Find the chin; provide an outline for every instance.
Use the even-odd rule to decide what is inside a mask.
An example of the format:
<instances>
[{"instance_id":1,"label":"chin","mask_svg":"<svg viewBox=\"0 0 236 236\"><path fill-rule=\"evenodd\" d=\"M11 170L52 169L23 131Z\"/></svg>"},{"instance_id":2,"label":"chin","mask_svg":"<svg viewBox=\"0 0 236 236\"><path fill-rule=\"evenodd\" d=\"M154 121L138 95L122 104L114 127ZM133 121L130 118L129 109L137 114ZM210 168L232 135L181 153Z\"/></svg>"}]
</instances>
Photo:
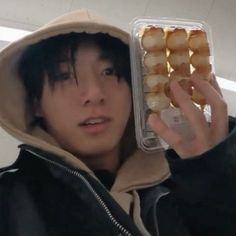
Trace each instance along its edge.
<instances>
[{"instance_id":1,"label":"chin","mask_svg":"<svg viewBox=\"0 0 236 236\"><path fill-rule=\"evenodd\" d=\"M111 143L105 142L107 143L102 143L96 142L96 144L88 144L84 145L81 147L76 147L72 149L73 151L71 152L75 154L78 156L82 155L83 156L98 156L107 155L107 154L116 152L117 148L117 145Z\"/></svg>"}]
</instances>

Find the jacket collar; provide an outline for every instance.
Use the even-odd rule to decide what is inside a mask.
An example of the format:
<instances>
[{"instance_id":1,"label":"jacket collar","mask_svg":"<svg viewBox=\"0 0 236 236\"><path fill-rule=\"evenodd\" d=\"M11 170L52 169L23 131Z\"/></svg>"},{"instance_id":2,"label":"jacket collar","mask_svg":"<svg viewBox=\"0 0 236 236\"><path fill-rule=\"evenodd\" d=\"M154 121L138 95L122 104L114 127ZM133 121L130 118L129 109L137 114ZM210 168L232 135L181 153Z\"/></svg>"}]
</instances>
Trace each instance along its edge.
<instances>
[{"instance_id":1,"label":"jacket collar","mask_svg":"<svg viewBox=\"0 0 236 236\"><path fill-rule=\"evenodd\" d=\"M120 168L117 173L115 181L111 189L112 192L126 192L134 190L141 189L155 185L160 183L167 179L170 175L169 166L163 151L158 152L149 154L145 153L138 149L134 154L127 159ZM78 162L72 163L65 161L66 159L62 156L44 150L26 144L18 146L22 149L32 153L37 157L62 165L73 170L77 170L80 169L88 173L97 179L93 171L88 168L83 162L77 159L72 155L74 159ZM68 154L67 152L64 153Z\"/></svg>"}]
</instances>

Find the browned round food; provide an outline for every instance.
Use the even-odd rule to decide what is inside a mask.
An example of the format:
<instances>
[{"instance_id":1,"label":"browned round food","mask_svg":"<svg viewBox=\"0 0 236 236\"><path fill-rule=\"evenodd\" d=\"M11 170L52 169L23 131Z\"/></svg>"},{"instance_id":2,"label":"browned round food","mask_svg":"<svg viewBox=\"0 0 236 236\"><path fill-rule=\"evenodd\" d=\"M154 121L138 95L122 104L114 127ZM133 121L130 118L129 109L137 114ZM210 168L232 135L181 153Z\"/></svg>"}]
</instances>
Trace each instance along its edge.
<instances>
[{"instance_id":1,"label":"browned round food","mask_svg":"<svg viewBox=\"0 0 236 236\"><path fill-rule=\"evenodd\" d=\"M202 68L206 67L208 68L210 64L210 59L208 53L193 53L191 56L190 61L193 67L196 68Z\"/></svg>"},{"instance_id":2,"label":"browned round food","mask_svg":"<svg viewBox=\"0 0 236 236\"><path fill-rule=\"evenodd\" d=\"M179 68L180 68L180 66L184 64L188 66L190 66L190 61L189 52L187 51L183 51L179 52L174 52L170 53L168 57L168 61L171 67L176 70Z\"/></svg>"},{"instance_id":3,"label":"browned round food","mask_svg":"<svg viewBox=\"0 0 236 236\"><path fill-rule=\"evenodd\" d=\"M169 98L164 94L166 93L148 93L145 98L146 102L147 105L149 109L155 112L158 112L164 109L167 109L170 105L170 98Z\"/></svg>"},{"instance_id":4,"label":"browned round food","mask_svg":"<svg viewBox=\"0 0 236 236\"><path fill-rule=\"evenodd\" d=\"M206 32L202 30L192 30L190 31L189 40L189 48L193 51L207 51L209 50L209 46L207 38Z\"/></svg>"},{"instance_id":5,"label":"browned round food","mask_svg":"<svg viewBox=\"0 0 236 236\"><path fill-rule=\"evenodd\" d=\"M170 84L173 80L177 80L180 86L191 96L192 96L192 85L190 81L188 76L179 74L178 72L173 71L170 76ZM168 93L167 95L170 97L172 105L176 106L174 107L179 107L179 105L174 96L173 92L169 89L170 90L165 90L169 92Z\"/></svg>"},{"instance_id":6,"label":"browned round food","mask_svg":"<svg viewBox=\"0 0 236 236\"><path fill-rule=\"evenodd\" d=\"M186 30L182 28L175 28L174 30L170 31L167 33L167 37L166 41L167 47L169 50L174 50L172 51L179 50L186 50L188 48L188 44L187 35L188 37Z\"/></svg>"},{"instance_id":7,"label":"browned round food","mask_svg":"<svg viewBox=\"0 0 236 236\"><path fill-rule=\"evenodd\" d=\"M203 68L195 69L192 74L195 78L203 80L210 81L212 79L211 70L210 71L209 67L207 68Z\"/></svg>"},{"instance_id":8,"label":"browned round food","mask_svg":"<svg viewBox=\"0 0 236 236\"><path fill-rule=\"evenodd\" d=\"M165 87L165 84L169 82L169 79L167 75L163 74L148 74L144 79L145 83L150 90L152 91L159 92L163 92Z\"/></svg>"},{"instance_id":9,"label":"browned round food","mask_svg":"<svg viewBox=\"0 0 236 236\"><path fill-rule=\"evenodd\" d=\"M152 27L145 29L145 30L142 36L141 40L141 44L144 50L148 51L163 50L164 50L166 46L165 45L165 33L163 29L164 28L156 27Z\"/></svg>"},{"instance_id":10,"label":"browned round food","mask_svg":"<svg viewBox=\"0 0 236 236\"><path fill-rule=\"evenodd\" d=\"M202 106L206 105L206 100L205 98L200 92L195 89L193 89L192 98L193 101L198 104Z\"/></svg>"},{"instance_id":11,"label":"browned round food","mask_svg":"<svg viewBox=\"0 0 236 236\"><path fill-rule=\"evenodd\" d=\"M167 57L165 52L159 51L161 52L149 52L144 55L144 64L146 68L150 70L154 70L156 68L160 66L165 67L167 66Z\"/></svg>"}]
</instances>

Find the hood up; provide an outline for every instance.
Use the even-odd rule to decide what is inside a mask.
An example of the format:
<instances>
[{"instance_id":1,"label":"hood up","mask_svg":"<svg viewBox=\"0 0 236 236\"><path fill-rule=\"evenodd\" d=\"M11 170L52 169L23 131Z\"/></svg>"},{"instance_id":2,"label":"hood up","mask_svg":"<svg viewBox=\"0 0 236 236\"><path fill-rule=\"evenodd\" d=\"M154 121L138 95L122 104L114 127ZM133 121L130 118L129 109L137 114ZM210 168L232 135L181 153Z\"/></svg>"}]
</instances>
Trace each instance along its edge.
<instances>
[{"instance_id":1,"label":"hood up","mask_svg":"<svg viewBox=\"0 0 236 236\"><path fill-rule=\"evenodd\" d=\"M17 139L24 143L48 150L49 150L58 154L58 150L63 155L65 155L61 149L60 150L54 140L44 131L38 127L33 130L29 129L29 125L32 119L26 105L26 94L18 74L18 65L20 57L27 46L34 44L42 40L61 34L66 34L71 32L102 33L107 33L112 36L118 38L125 43L128 44L129 38L129 34L122 30L105 22L103 19L90 10L82 9L61 16L50 22L33 33L21 39L10 44L0 52L0 126ZM75 158L68 158L73 160Z\"/></svg>"},{"instance_id":2,"label":"hood up","mask_svg":"<svg viewBox=\"0 0 236 236\"><path fill-rule=\"evenodd\" d=\"M58 18L31 34L9 45L0 52L0 126L17 139L24 143L55 154L70 165L76 168L82 169L86 171L96 178L93 172L85 164L72 154L62 149L50 135L41 128L37 126L32 129L30 125L32 120L26 101L26 95L24 87L18 75L18 66L19 60L23 52L29 45L34 44L42 40L61 34L65 34L73 32L99 33L106 33L121 40L128 45L129 41L129 34L122 30L107 23L92 12L88 10L79 10L64 15ZM169 167L163 152L151 154L146 154L139 150L130 157L121 167L118 171L116 179L110 192L113 197L127 213L131 213L131 206L133 206L133 218L143 235L149 235L142 222L140 215L140 204L136 190L155 185L163 181L169 177Z\"/></svg>"},{"instance_id":3,"label":"hood up","mask_svg":"<svg viewBox=\"0 0 236 236\"><path fill-rule=\"evenodd\" d=\"M92 171L83 163L70 153L60 148L52 137L40 127L30 128L30 124L32 120L30 113L26 104L26 94L18 74L18 63L23 51L30 45L51 37L61 34L66 34L71 32L102 33L106 33L121 40L122 41L127 44L129 43L129 34L117 27L111 25L91 11L90 10L82 9L61 16L50 22L33 33L21 39L10 44L0 52L0 126L10 134L21 142L51 152L60 156L68 163L75 167L83 169L87 171L93 175ZM159 167L161 170L161 176L158 177L159 180L168 176L168 167L162 152L159 158L163 160ZM148 157L144 157L148 161ZM152 182L154 180L152 175ZM155 173L157 170L155 167Z\"/></svg>"}]
</instances>

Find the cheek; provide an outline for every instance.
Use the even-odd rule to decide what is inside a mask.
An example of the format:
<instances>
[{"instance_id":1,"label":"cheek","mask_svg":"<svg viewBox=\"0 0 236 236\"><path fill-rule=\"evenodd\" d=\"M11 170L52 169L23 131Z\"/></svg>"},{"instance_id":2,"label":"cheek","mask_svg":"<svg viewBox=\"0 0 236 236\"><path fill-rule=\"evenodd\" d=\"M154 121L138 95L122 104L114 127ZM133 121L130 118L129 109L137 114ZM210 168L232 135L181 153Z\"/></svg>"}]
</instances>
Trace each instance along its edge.
<instances>
[{"instance_id":1,"label":"cheek","mask_svg":"<svg viewBox=\"0 0 236 236\"><path fill-rule=\"evenodd\" d=\"M124 96L125 100L125 102L130 113L132 106L132 96L131 91L128 85L127 84Z\"/></svg>"},{"instance_id":2,"label":"cheek","mask_svg":"<svg viewBox=\"0 0 236 236\"><path fill-rule=\"evenodd\" d=\"M125 101L127 112L129 114L130 114L132 107L132 98L130 93L128 94L127 95Z\"/></svg>"},{"instance_id":3,"label":"cheek","mask_svg":"<svg viewBox=\"0 0 236 236\"><path fill-rule=\"evenodd\" d=\"M122 95L120 95L118 99L117 104L120 104L120 110L122 117L123 115L126 120L129 118L131 112L132 106L132 98L130 90L128 86L127 87L122 93Z\"/></svg>"},{"instance_id":4,"label":"cheek","mask_svg":"<svg viewBox=\"0 0 236 236\"><path fill-rule=\"evenodd\" d=\"M60 96L56 96L56 94L50 95L46 94L48 95L44 95L41 99L40 108L40 116L42 116L46 122L47 123L55 123L59 124L63 122L63 120L68 120L69 117L66 116L76 109L71 109L73 108L73 104L69 101Z\"/></svg>"}]
</instances>

